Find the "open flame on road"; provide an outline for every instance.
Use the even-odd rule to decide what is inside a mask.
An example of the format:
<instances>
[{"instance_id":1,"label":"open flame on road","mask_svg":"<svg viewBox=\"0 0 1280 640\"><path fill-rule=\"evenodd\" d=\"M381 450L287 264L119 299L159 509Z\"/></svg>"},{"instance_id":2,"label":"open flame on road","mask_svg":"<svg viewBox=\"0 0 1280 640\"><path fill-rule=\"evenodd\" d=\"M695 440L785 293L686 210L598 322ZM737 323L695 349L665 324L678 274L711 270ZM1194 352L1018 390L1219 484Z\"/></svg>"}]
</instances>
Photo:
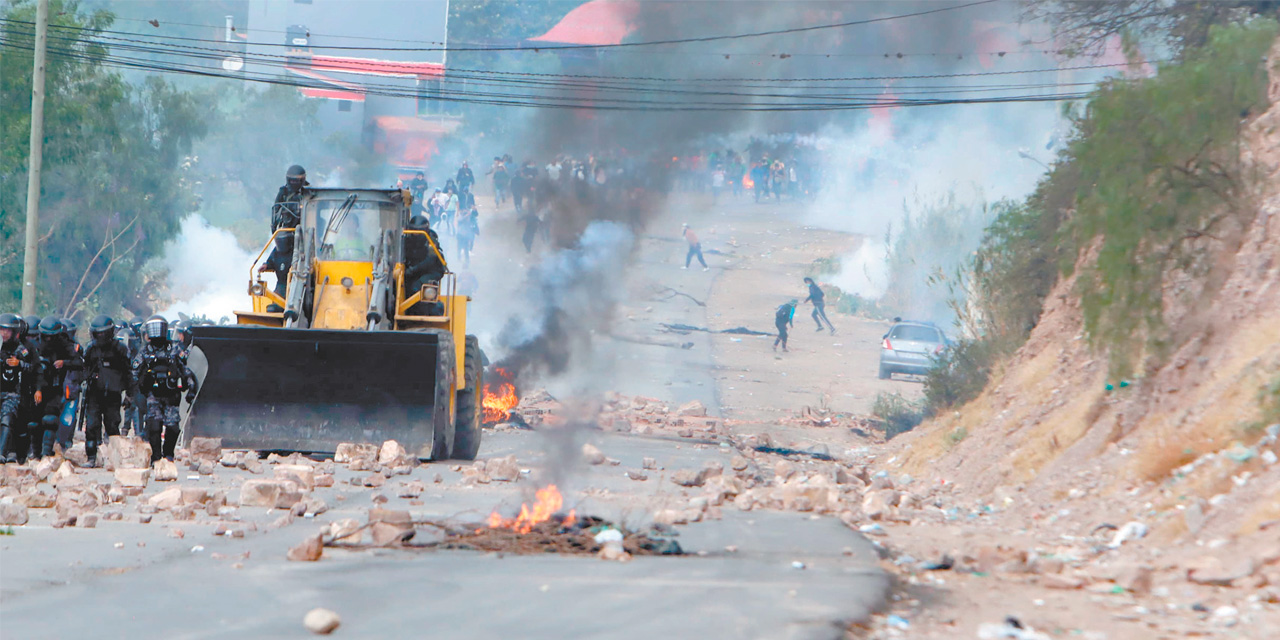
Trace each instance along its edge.
<instances>
[{"instance_id":1,"label":"open flame on road","mask_svg":"<svg viewBox=\"0 0 1280 640\"><path fill-rule=\"evenodd\" d=\"M500 367L492 367L487 377L492 379L485 381L482 402L483 423L488 424L503 422L508 419L510 411L518 405L519 399L511 372Z\"/></svg>"},{"instance_id":2,"label":"open flame on road","mask_svg":"<svg viewBox=\"0 0 1280 640\"><path fill-rule=\"evenodd\" d=\"M526 503L521 505L520 514L515 518L505 518L495 511L490 514L487 524L490 529L511 529L517 533L524 534L530 533L537 524L550 520L563 507L563 498L555 484L538 490L535 495L536 500L532 506ZM570 510L560 523L564 527L571 527L576 519L574 510Z\"/></svg>"}]
</instances>

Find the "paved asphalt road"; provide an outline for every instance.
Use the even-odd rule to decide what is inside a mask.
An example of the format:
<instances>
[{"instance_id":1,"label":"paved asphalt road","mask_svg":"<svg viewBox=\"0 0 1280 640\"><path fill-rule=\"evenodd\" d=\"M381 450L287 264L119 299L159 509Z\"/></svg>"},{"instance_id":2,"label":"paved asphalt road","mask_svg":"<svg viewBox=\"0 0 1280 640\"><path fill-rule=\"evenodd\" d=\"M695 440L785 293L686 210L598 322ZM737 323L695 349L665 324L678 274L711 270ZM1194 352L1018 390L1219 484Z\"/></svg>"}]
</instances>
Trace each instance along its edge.
<instances>
[{"instance_id":1,"label":"paved asphalt road","mask_svg":"<svg viewBox=\"0 0 1280 640\"><path fill-rule=\"evenodd\" d=\"M410 509L416 519L480 520L496 507L509 514L540 485L555 480L576 511L643 527L656 509L680 499L681 490L667 479L671 471L729 459L733 450L686 440L583 432L558 434L522 431L487 433L480 457L514 454L531 475L520 482L467 486L448 463L424 465L376 490L347 484L353 473L339 466L336 486L315 491L331 510L276 530L266 527L282 513L242 507L236 517L259 527L240 539L213 536L214 522L174 522L162 512L149 524L139 524L135 498L124 507L124 521L101 521L95 529L51 529L52 510L33 510L31 523L0 539L0 638L281 638L309 636L300 622L309 609L326 606L343 616L336 637L365 638L842 638L846 624L883 603L889 585L871 544L833 518L785 512L723 510L723 518L677 527L686 557L639 557L628 563L604 562L593 557L519 556L453 551L327 550L317 563L287 562L286 550L331 521L350 517L363 522L373 494L389 496L388 508ZM715 411L718 406L707 334L677 338L694 344L688 349L628 334L621 327L594 352L612 380L625 379L624 393L657 397L676 404L698 398ZM639 303L662 321L706 326L705 310L679 298ZM233 501L247 472L220 468L215 476L194 478L182 467L178 484L228 488ZM622 464L590 467L579 464L577 450L588 439ZM419 507L395 496L394 485L411 477L427 484ZM641 483L624 478L625 469L639 469L643 457L654 457L663 469ZM715 273L680 285L704 300ZM107 472L87 471L86 480L109 483ZM174 485L152 482L144 497ZM173 527L184 530L184 538L169 537Z\"/></svg>"}]
</instances>

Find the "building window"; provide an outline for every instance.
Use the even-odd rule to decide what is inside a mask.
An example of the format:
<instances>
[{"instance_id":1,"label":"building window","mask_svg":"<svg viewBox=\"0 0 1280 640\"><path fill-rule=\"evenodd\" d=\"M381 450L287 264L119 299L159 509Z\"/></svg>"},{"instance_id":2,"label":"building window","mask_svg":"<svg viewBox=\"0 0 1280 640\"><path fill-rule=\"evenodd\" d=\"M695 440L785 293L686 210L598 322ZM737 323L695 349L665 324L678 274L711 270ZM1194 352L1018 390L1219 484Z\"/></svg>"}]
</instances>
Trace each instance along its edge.
<instances>
[{"instance_id":1,"label":"building window","mask_svg":"<svg viewBox=\"0 0 1280 640\"><path fill-rule=\"evenodd\" d=\"M343 112L350 112L352 109L352 101L348 100L340 100L338 103L338 111Z\"/></svg>"}]
</instances>

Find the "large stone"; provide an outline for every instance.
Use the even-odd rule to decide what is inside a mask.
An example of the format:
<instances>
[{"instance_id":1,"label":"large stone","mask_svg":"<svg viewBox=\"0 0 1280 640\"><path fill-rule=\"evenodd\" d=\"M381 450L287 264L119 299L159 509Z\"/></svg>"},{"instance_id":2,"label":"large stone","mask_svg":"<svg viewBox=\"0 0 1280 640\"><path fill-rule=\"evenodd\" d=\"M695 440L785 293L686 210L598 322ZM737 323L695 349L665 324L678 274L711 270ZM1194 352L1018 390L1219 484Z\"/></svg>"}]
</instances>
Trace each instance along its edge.
<instances>
[{"instance_id":1,"label":"large stone","mask_svg":"<svg viewBox=\"0 0 1280 640\"><path fill-rule=\"evenodd\" d=\"M222 438L195 437L191 439L188 448L190 455L197 460L215 462L221 458L222 454Z\"/></svg>"},{"instance_id":2,"label":"large stone","mask_svg":"<svg viewBox=\"0 0 1280 640\"><path fill-rule=\"evenodd\" d=\"M346 544L361 544L363 537L363 532L360 523L355 519L347 518L332 522L329 526L328 533L335 542Z\"/></svg>"},{"instance_id":3,"label":"large stone","mask_svg":"<svg viewBox=\"0 0 1280 640\"><path fill-rule=\"evenodd\" d=\"M287 556L288 560L293 561L303 561L312 562L317 561L322 557L323 549L323 541L321 535L314 535L305 539L299 544L289 549Z\"/></svg>"},{"instance_id":4,"label":"large stone","mask_svg":"<svg viewBox=\"0 0 1280 640\"><path fill-rule=\"evenodd\" d=\"M148 499L147 504L161 510L171 510L183 504L183 493L181 487L170 487Z\"/></svg>"},{"instance_id":5,"label":"large stone","mask_svg":"<svg viewBox=\"0 0 1280 640\"><path fill-rule=\"evenodd\" d=\"M275 479L291 481L295 482L303 491L310 492L315 487L315 472L313 468L307 465L282 464L274 468L274 473Z\"/></svg>"},{"instance_id":6,"label":"large stone","mask_svg":"<svg viewBox=\"0 0 1280 640\"><path fill-rule=\"evenodd\" d=\"M705 417L707 414L707 408L699 400L694 400L680 406L677 410L677 415L681 416L700 417Z\"/></svg>"},{"instance_id":7,"label":"large stone","mask_svg":"<svg viewBox=\"0 0 1280 640\"><path fill-rule=\"evenodd\" d=\"M0 503L0 525L5 525L16 526L25 525L28 521L28 510L26 506L14 503Z\"/></svg>"},{"instance_id":8,"label":"large stone","mask_svg":"<svg viewBox=\"0 0 1280 640\"><path fill-rule=\"evenodd\" d=\"M374 544L381 546L385 545L402 543L412 538L415 532L411 514L407 511L387 510L375 508L369 510L370 529Z\"/></svg>"},{"instance_id":9,"label":"large stone","mask_svg":"<svg viewBox=\"0 0 1280 640\"><path fill-rule=\"evenodd\" d=\"M36 509L44 509L53 508L56 503L56 497L38 490L34 489L20 497L20 501L29 508Z\"/></svg>"},{"instance_id":10,"label":"large stone","mask_svg":"<svg viewBox=\"0 0 1280 640\"><path fill-rule=\"evenodd\" d=\"M582 458L585 463L592 465L596 465L603 464L607 459L605 455L600 449L589 443L584 443L582 447Z\"/></svg>"},{"instance_id":11,"label":"large stone","mask_svg":"<svg viewBox=\"0 0 1280 640\"><path fill-rule=\"evenodd\" d=\"M249 506L288 509L303 499L303 494L297 483L289 480L265 479L252 479L244 482L241 487L240 506Z\"/></svg>"},{"instance_id":12,"label":"large stone","mask_svg":"<svg viewBox=\"0 0 1280 640\"><path fill-rule=\"evenodd\" d=\"M175 463L171 461L163 458L156 461L152 467L152 478L156 481L160 482L169 481L176 481L178 477L178 470Z\"/></svg>"},{"instance_id":13,"label":"large stone","mask_svg":"<svg viewBox=\"0 0 1280 640\"><path fill-rule=\"evenodd\" d=\"M151 472L150 469L142 468L117 468L114 472L114 476L115 482L123 487L145 487L149 481Z\"/></svg>"},{"instance_id":14,"label":"large stone","mask_svg":"<svg viewBox=\"0 0 1280 640\"><path fill-rule=\"evenodd\" d=\"M321 608L317 608L308 612L304 618L304 625L308 631L318 635L328 635L338 628L341 622L340 617L334 612L330 610Z\"/></svg>"},{"instance_id":15,"label":"large stone","mask_svg":"<svg viewBox=\"0 0 1280 640\"><path fill-rule=\"evenodd\" d=\"M774 471L776 478L780 481L788 480L796 471L794 463L788 460L779 460L774 466Z\"/></svg>"},{"instance_id":16,"label":"large stone","mask_svg":"<svg viewBox=\"0 0 1280 640\"><path fill-rule=\"evenodd\" d=\"M151 449L149 443L130 436L110 436L100 453L104 466L108 470L112 470L124 468L146 468L150 466Z\"/></svg>"},{"instance_id":17,"label":"large stone","mask_svg":"<svg viewBox=\"0 0 1280 640\"><path fill-rule=\"evenodd\" d=\"M185 486L179 487L181 496L181 503L185 505L190 504L205 504L210 498L208 490L201 487Z\"/></svg>"},{"instance_id":18,"label":"large stone","mask_svg":"<svg viewBox=\"0 0 1280 640\"><path fill-rule=\"evenodd\" d=\"M485 473L489 476L491 480L505 482L512 482L520 479L520 469L515 455L510 455L505 457L489 459L485 464Z\"/></svg>"},{"instance_id":19,"label":"large stone","mask_svg":"<svg viewBox=\"0 0 1280 640\"><path fill-rule=\"evenodd\" d=\"M1188 568L1187 579L1194 583L1209 586L1229 587L1255 574L1258 568L1256 560L1252 557L1239 557L1226 562L1210 556L1201 558L1190 563Z\"/></svg>"},{"instance_id":20,"label":"large stone","mask_svg":"<svg viewBox=\"0 0 1280 640\"><path fill-rule=\"evenodd\" d=\"M81 514L96 509L100 506L100 502L94 493L83 490L60 490L57 495L54 507L56 515L60 518L73 520Z\"/></svg>"},{"instance_id":21,"label":"large stone","mask_svg":"<svg viewBox=\"0 0 1280 640\"><path fill-rule=\"evenodd\" d=\"M385 467L395 467L404 465L409 462L409 456L407 450L395 440L389 440L384 442L378 452L377 458L377 462Z\"/></svg>"},{"instance_id":22,"label":"large stone","mask_svg":"<svg viewBox=\"0 0 1280 640\"><path fill-rule=\"evenodd\" d=\"M686 487L694 487L701 486L705 480L704 472L697 472L687 469L682 469L677 471L671 476L672 482L678 485Z\"/></svg>"},{"instance_id":23,"label":"large stone","mask_svg":"<svg viewBox=\"0 0 1280 640\"><path fill-rule=\"evenodd\" d=\"M336 448L334 457L334 461L339 464L348 464L357 460L363 460L370 464L376 460L379 453L379 449L376 445L363 443L341 443Z\"/></svg>"},{"instance_id":24,"label":"large stone","mask_svg":"<svg viewBox=\"0 0 1280 640\"><path fill-rule=\"evenodd\" d=\"M870 490L864 495L862 506L863 514L868 518L874 520L881 520L892 514L892 508L899 503L900 495L894 489Z\"/></svg>"}]
</instances>

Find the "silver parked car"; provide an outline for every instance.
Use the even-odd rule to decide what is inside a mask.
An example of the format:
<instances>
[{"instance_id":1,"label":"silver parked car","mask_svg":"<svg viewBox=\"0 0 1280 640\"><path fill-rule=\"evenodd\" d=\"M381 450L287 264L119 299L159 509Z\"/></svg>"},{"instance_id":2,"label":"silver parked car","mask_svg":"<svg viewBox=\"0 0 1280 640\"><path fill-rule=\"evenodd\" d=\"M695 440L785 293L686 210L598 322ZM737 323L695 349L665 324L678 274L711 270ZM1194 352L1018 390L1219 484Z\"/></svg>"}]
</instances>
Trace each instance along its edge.
<instances>
[{"instance_id":1,"label":"silver parked car","mask_svg":"<svg viewBox=\"0 0 1280 640\"><path fill-rule=\"evenodd\" d=\"M879 379L888 379L895 373L924 375L933 367L933 358L943 353L948 344L945 334L936 326L930 323L906 321L896 321L883 339L879 365Z\"/></svg>"}]
</instances>

